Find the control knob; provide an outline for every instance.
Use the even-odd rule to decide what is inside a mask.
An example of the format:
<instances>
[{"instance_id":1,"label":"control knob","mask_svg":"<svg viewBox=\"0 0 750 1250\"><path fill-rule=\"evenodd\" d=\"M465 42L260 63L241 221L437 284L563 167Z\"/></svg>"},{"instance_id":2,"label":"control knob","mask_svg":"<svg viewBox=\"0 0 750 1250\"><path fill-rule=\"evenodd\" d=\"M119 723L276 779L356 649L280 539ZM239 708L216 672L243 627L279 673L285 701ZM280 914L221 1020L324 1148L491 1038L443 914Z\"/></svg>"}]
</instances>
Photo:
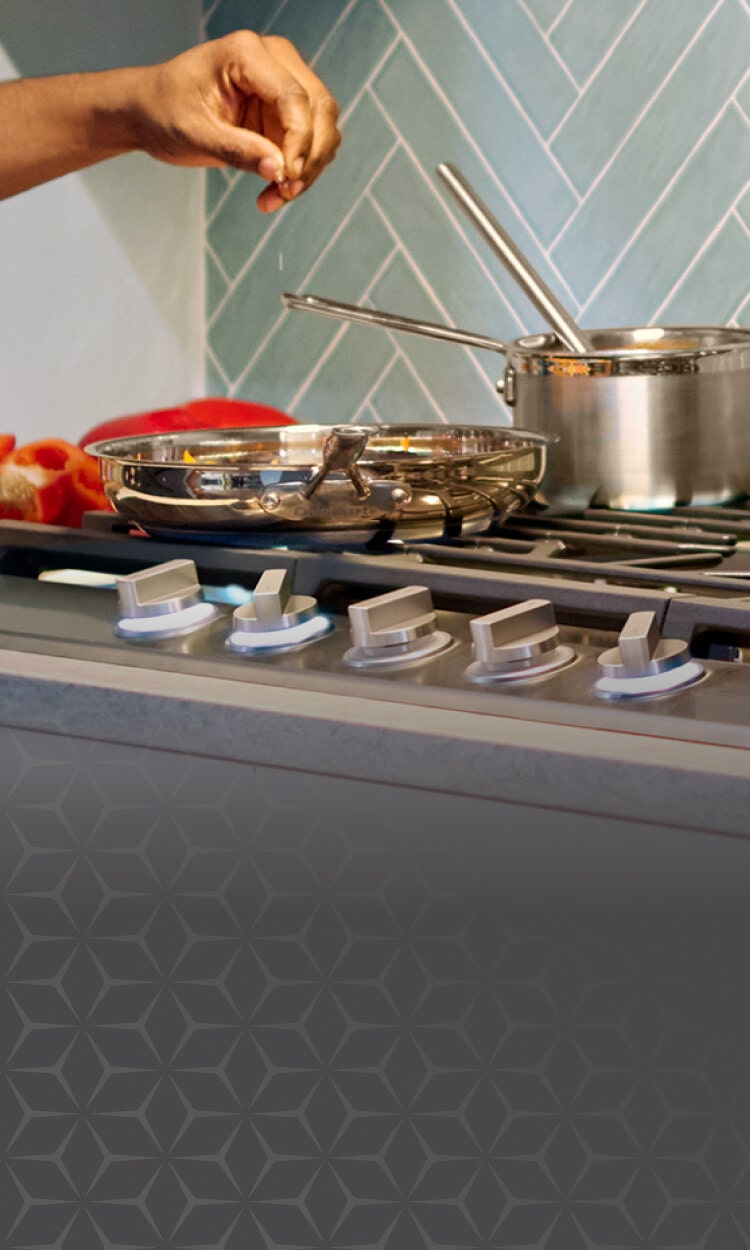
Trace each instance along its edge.
<instances>
[{"instance_id":1,"label":"control knob","mask_svg":"<svg viewBox=\"0 0 750 1250\"><path fill-rule=\"evenodd\" d=\"M690 655L688 644L680 639L662 639L654 612L644 611L631 614L619 636L617 646L603 653L598 659L601 675L594 687L594 692L602 698L628 698L662 694L690 685L701 678L704 670Z\"/></svg>"},{"instance_id":2,"label":"control knob","mask_svg":"<svg viewBox=\"0 0 750 1250\"><path fill-rule=\"evenodd\" d=\"M168 562L116 578L116 586L122 615L115 626L115 634L133 640L161 640L189 634L213 621L219 614L217 607L204 601L202 588L198 580L196 566L193 560L183 559Z\"/></svg>"},{"instance_id":3,"label":"control knob","mask_svg":"<svg viewBox=\"0 0 750 1250\"><path fill-rule=\"evenodd\" d=\"M361 668L403 664L433 655L448 648L453 643L450 634L439 630L430 592L426 587L415 586L403 588L350 605L348 612L353 645L345 654L344 659L347 664Z\"/></svg>"},{"instance_id":4,"label":"control knob","mask_svg":"<svg viewBox=\"0 0 750 1250\"><path fill-rule=\"evenodd\" d=\"M291 572L283 569L269 569L262 574L254 591L252 601L237 608L233 614L233 630L226 642L227 649L241 653L272 650L279 651L298 647L323 636L333 628L332 622L319 611L316 599L310 596L292 595Z\"/></svg>"},{"instance_id":5,"label":"control knob","mask_svg":"<svg viewBox=\"0 0 750 1250\"><path fill-rule=\"evenodd\" d=\"M532 599L472 620L470 624L475 660L466 671L467 679L477 682L518 681L552 673L572 663L576 653L570 646L559 644L559 632L551 602L540 599Z\"/></svg>"}]
</instances>

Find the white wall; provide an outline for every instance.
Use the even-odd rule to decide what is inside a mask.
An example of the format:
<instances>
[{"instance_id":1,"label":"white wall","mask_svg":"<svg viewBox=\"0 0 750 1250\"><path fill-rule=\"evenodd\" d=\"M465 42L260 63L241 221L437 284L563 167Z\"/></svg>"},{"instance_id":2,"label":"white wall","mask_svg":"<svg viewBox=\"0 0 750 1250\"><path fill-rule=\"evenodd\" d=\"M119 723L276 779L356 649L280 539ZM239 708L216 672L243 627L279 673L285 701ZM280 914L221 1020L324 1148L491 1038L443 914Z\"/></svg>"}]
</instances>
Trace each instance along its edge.
<instances>
[{"instance_id":1,"label":"white wall","mask_svg":"<svg viewBox=\"0 0 750 1250\"><path fill-rule=\"evenodd\" d=\"M92 424L107 417L171 404L203 392L203 175L200 171L175 169L137 154L114 160L0 203L0 427L24 440L52 433L75 440ZM198 42L200 30L199 0L65 0L4 0L0 24L0 78L156 61Z\"/></svg>"}]
</instances>

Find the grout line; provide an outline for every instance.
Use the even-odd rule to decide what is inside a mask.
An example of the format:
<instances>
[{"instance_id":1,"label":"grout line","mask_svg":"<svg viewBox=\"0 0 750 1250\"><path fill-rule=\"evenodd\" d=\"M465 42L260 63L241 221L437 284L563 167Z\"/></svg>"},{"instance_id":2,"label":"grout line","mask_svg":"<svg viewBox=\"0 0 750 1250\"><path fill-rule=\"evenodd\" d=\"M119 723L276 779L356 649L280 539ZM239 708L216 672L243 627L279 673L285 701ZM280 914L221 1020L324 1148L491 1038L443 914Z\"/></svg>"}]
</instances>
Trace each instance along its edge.
<instances>
[{"instance_id":1,"label":"grout line","mask_svg":"<svg viewBox=\"0 0 750 1250\"><path fill-rule=\"evenodd\" d=\"M324 350L317 360L315 365L309 373L295 395L286 407L290 415L295 415L294 410L299 401L303 399L309 388L317 377L325 364L349 329L347 323L336 327L332 337Z\"/></svg>"},{"instance_id":2,"label":"grout line","mask_svg":"<svg viewBox=\"0 0 750 1250\"><path fill-rule=\"evenodd\" d=\"M450 222L471 252L480 268L506 308L516 322L522 333L527 333L527 328L499 284L495 275L476 248L474 241L465 231L462 222L457 221L437 192L428 175L421 165L416 154L409 144L400 135L400 142L416 169ZM430 287L429 292L448 322L452 324L452 317ZM397 135L397 130L385 107L377 97L373 96L378 107ZM386 217L373 198L373 202L388 226L394 234Z\"/></svg>"},{"instance_id":3,"label":"grout line","mask_svg":"<svg viewBox=\"0 0 750 1250\"><path fill-rule=\"evenodd\" d=\"M430 391L410 357L396 340L396 336L390 331L386 331L392 343L398 357L407 369L437 415L439 421L446 425L450 424L447 415L437 401L434 394Z\"/></svg>"},{"instance_id":4,"label":"grout line","mask_svg":"<svg viewBox=\"0 0 750 1250\"><path fill-rule=\"evenodd\" d=\"M587 298L581 309L582 313L586 311L617 268L627 253L640 236L648 223L653 217L678 181L698 150L721 121L729 106L724 104L710 125L698 139L675 173L664 188L618 255Z\"/></svg>"},{"instance_id":5,"label":"grout line","mask_svg":"<svg viewBox=\"0 0 750 1250\"><path fill-rule=\"evenodd\" d=\"M229 289L214 311L209 324L212 324L239 283L252 266L259 255L279 225L285 210L283 208L276 213L276 220L272 221L234 279ZM380 70L398 43L398 37L396 37L376 64L367 80L358 91L339 121L339 125L343 125L368 90L370 83Z\"/></svg>"},{"instance_id":6,"label":"grout line","mask_svg":"<svg viewBox=\"0 0 750 1250\"><path fill-rule=\"evenodd\" d=\"M732 94L731 99L740 113L745 122L750 126L750 117L737 98L738 93L742 90L746 83L750 78L750 68L740 81Z\"/></svg>"},{"instance_id":7,"label":"grout line","mask_svg":"<svg viewBox=\"0 0 750 1250\"><path fill-rule=\"evenodd\" d=\"M440 299L423 273L407 250L403 246L386 215L372 195L370 202L394 239L399 245L402 257L423 289L436 306L448 325L452 325L452 319ZM464 351L486 385L490 387L492 393L496 396L496 391L474 357L472 350L467 345L455 344ZM411 363L406 353L402 353L407 361ZM522 331L526 329L519 321ZM425 388L426 394L430 394Z\"/></svg>"},{"instance_id":8,"label":"grout line","mask_svg":"<svg viewBox=\"0 0 750 1250\"><path fill-rule=\"evenodd\" d=\"M226 186L206 218L206 226L212 225L219 212L223 207L238 182L241 175L239 171L231 171L236 175L228 180Z\"/></svg>"},{"instance_id":9,"label":"grout line","mask_svg":"<svg viewBox=\"0 0 750 1250\"><path fill-rule=\"evenodd\" d=\"M573 195L577 203L580 203L582 196L554 153L550 151L547 142L496 64L489 55L474 31L456 5L456 0L446 0L447 4L464 27L468 36L475 44L481 55L505 91L516 110L526 123L537 139L541 148L555 168Z\"/></svg>"},{"instance_id":10,"label":"grout line","mask_svg":"<svg viewBox=\"0 0 750 1250\"><path fill-rule=\"evenodd\" d=\"M577 90L579 97L582 93L582 89L564 60L554 45L549 37L549 33L545 31L536 17L529 8L526 0L518 0L519 6L536 28L551 54L563 70Z\"/></svg>"},{"instance_id":11,"label":"grout line","mask_svg":"<svg viewBox=\"0 0 750 1250\"><path fill-rule=\"evenodd\" d=\"M317 63L336 32L345 21L358 2L358 0L349 0L349 2L339 14L318 50L310 61L310 68L314 67Z\"/></svg>"},{"instance_id":12,"label":"grout line","mask_svg":"<svg viewBox=\"0 0 750 1250\"><path fill-rule=\"evenodd\" d=\"M201 17L201 22L202 38L204 41L207 37L207 29L208 23L218 8L222 0L213 0Z\"/></svg>"},{"instance_id":13,"label":"grout line","mask_svg":"<svg viewBox=\"0 0 750 1250\"><path fill-rule=\"evenodd\" d=\"M339 222L333 234L302 281L303 288L313 276L367 195L372 185L392 158L399 144L395 142L373 174L357 200ZM235 388L240 385L258 358L289 313L288 308L283 308L281 313L266 334L235 382ZM225 298L217 307L217 311L226 302ZM216 319L213 314L211 324Z\"/></svg>"},{"instance_id":14,"label":"grout line","mask_svg":"<svg viewBox=\"0 0 750 1250\"><path fill-rule=\"evenodd\" d=\"M401 249L402 255L414 274L418 276L421 284L430 298L450 325L451 319L450 314L447 310L427 279L422 274L416 263L402 243L387 215L378 203L372 193L369 197L369 202L379 217L396 244Z\"/></svg>"},{"instance_id":15,"label":"grout line","mask_svg":"<svg viewBox=\"0 0 750 1250\"><path fill-rule=\"evenodd\" d=\"M367 411L371 418L373 426L382 426L383 422L379 414L373 405L369 405Z\"/></svg>"},{"instance_id":16,"label":"grout line","mask_svg":"<svg viewBox=\"0 0 750 1250\"><path fill-rule=\"evenodd\" d=\"M733 206L726 211L695 253L690 262L665 297L650 319L649 324L656 324L664 309L697 265L701 258L724 227L731 215L737 216Z\"/></svg>"},{"instance_id":17,"label":"grout line","mask_svg":"<svg viewBox=\"0 0 750 1250\"><path fill-rule=\"evenodd\" d=\"M364 409L370 405L370 401L375 392L386 378L393 368L398 359L398 352L394 350L392 355L375 381L372 385L352 416L351 421L352 424L358 424Z\"/></svg>"},{"instance_id":18,"label":"grout line","mask_svg":"<svg viewBox=\"0 0 750 1250\"><path fill-rule=\"evenodd\" d=\"M280 2L266 22L261 33L265 34L269 32L272 25L279 17L287 5L288 0L280 0Z\"/></svg>"},{"instance_id":19,"label":"grout line","mask_svg":"<svg viewBox=\"0 0 750 1250\"><path fill-rule=\"evenodd\" d=\"M581 209L588 201L595 189L599 185L647 114L660 96L724 2L724 0L717 0L712 10L704 20L657 89L644 106L622 139L615 148L586 191L581 203L575 210L566 224L550 246L550 253L554 250L577 217Z\"/></svg>"},{"instance_id":20,"label":"grout line","mask_svg":"<svg viewBox=\"0 0 750 1250\"><path fill-rule=\"evenodd\" d=\"M744 297L742 302L730 319L731 324L732 323L738 324L738 320L746 307L750 307L750 294L746 297Z\"/></svg>"},{"instance_id":21,"label":"grout line","mask_svg":"<svg viewBox=\"0 0 750 1250\"><path fill-rule=\"evenodd\" d=\"M485 155L463 123L430 70L421 59L413 44L401 30L400 35L407 47L429 81L436 95L440 98L501 194L511 210L530 236L571 299L577 303L576 297L546 248L542 244L487 160ZM373 97L379 105L395 132L400 133L374 93ZM400 29L387 7L386 0L378 0L396 27ZM401 135L399 136L406 149L411 151ZM454 223L458 220L449 214ZM440 203L444 202L438 198Z\"/></svg>"},{"instance_id":22,"label":"grout line","mask_svg":"<svg viewBox=\"0 0 750 1250\"><path fill-rule=\"evenodd\" d=\"M738 222L744 232L750 239L750 226L744 220L737 207L739 200L733 205L732 214Z\"/></svg>"},{"instance_id":23,"label":"grout line","mask_svg":"<svg viewBox=\"0 0 750 1250\"><path fill-rule=\"evenodd\" d=\"M352 323L344 322L336 331L332 338L301 386L295 394L291 402L289 411L293 413L294 408L307 392L326 362L330 357L343 336L347 331ZM362 299L367 297L374 284L378 281L389 265L399 249L395 245L377 268L376 272L370 277L365 289Z\"/></svg>"},{"instance_id":24,"label":"grout line","mask_svg":"<svg viewBox=\"0 0 750 1250\"><path fill-rule=\"evenodd\" d=\"M604 56L591 73L581 87L581 95L585 94L591 85L614 54L617 48L630 28L636 20L649 0L640 0L640 4L625 24L616 38L608 48ZM566 111L549 137L548 144L553 144L565 124L577 106L579 101L575 101ZM720 4L724 0L719 0Z\"/></svg>"},{"instance_id":25,"label":"grout line","mask_svg":"<svg viewBox=\"0 0 750 1250\"><path fill-rule=\"evenodd\" d=\"M564 17L572 5L573 0L567 0L560 11L550 25L546 33L549 37L551 34Z\"/></svg>"},{"instance_id":26,"label":"grout line","mask_svg":"<svg viewBox=\"0 0 750 1250\"><path fill-rule=\"evenodd\" d=\"M231 280L215 250L207 238L204 241L204 251L211 259L215 265L224 281L228 284Z\"/></svg>"},{"instance_id":27,"label":"grout line","mask_svg":"<svg viewBox=\"0 0 750 1250\"><path fill-rule=\"evenodd\" d=\"M213 350L206 339L205 346L205 355L210 358L211 362L225 384L228 394L231 390L231 383L221 363Z\"/></svg>"}]
</instances>

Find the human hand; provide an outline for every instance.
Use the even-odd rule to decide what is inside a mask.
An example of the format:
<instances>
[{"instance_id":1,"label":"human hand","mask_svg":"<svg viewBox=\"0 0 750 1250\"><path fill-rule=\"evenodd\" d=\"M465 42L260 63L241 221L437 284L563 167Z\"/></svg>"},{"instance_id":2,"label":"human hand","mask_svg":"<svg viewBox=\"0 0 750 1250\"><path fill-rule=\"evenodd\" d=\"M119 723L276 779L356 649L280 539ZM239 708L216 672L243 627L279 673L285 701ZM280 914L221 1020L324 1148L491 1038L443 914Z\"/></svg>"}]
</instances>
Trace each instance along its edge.
<instances>
[{"instance_id":1,"label":"human hand","mask_svg":"<svg viewBox=\"0 0 750 1250\"><path fill-rule=\"evenodd\" d=\"M167 62L133 72L140 76L136 96L138 146L157 159L179 165L204 166L229 166L259 174L269 182L256 201L261 211L272 212L310 187L335 154L341 140L337 125L338 105L289 40L240 30L223 38L197 46Z\"/></svg>"}]
</instances>

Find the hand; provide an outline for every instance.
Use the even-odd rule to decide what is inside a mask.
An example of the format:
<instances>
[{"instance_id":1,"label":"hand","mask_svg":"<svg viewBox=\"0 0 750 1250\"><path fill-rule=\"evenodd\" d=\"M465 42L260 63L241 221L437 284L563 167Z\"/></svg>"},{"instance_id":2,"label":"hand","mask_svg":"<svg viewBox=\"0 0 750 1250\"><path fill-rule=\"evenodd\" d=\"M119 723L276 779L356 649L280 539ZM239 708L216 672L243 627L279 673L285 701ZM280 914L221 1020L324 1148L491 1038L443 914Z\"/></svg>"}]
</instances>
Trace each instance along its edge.
<instances>
[{"instance_id":1,"label":"hand","mask_svg":"<svg viewBox=\"0 0 750 1250\"><path fill-rule=\"evenodd\" d=\"M308 188L334 156L341 140L337 126L338 106L319 78L307 67L292 43L282 38L239 31L220 39L197 46L165 63L135 71L141 78L136 94L138 146L160 160L180 165L229 166L259 174L270 183L259 195L256 203L261 210L270 213Z\"/></svg>"}]
</instances>

